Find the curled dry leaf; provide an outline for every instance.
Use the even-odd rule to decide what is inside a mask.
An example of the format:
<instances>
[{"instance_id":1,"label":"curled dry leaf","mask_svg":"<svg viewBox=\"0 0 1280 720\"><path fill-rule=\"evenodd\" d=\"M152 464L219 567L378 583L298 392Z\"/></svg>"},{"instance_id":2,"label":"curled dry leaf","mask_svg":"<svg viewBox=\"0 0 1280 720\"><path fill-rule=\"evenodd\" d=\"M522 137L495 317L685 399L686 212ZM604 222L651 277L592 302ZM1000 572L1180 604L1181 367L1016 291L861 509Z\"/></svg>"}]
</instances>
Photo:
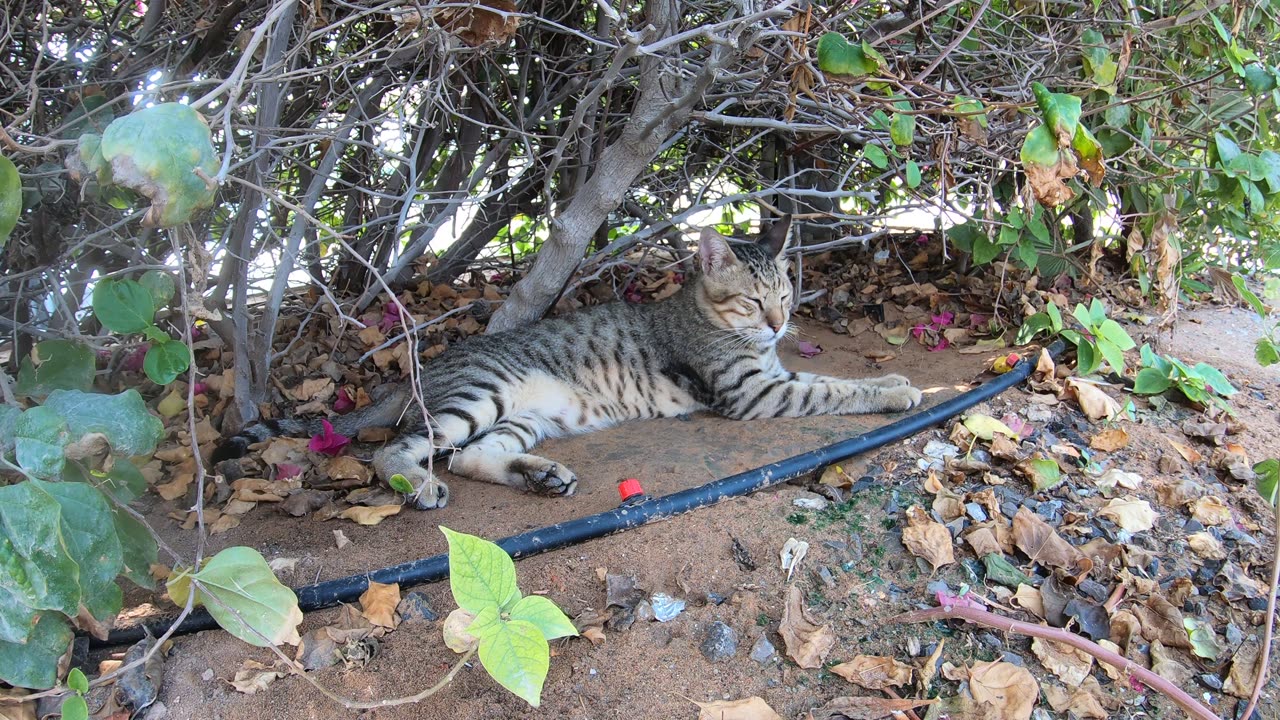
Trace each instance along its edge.
<instances>
[{"instance_id":1,"label":"curled dry leaf","mask_svg":"<svg viewBox=\"0 0 1280 720\"><path fill-rule=\"evenodd\" d=\"M1084 413L1091 421L1108 420L1112 419L1120 413L1121 407L1118 402L1108 395L1096 385L1076 378L1067 378L1066 383L1066 388L1075 398Z\"/></svg>"},{"instance_id":2,"label":"curled dry leaf","mask_svg":"<svg viewBox=\"0 0 1280 720\"><path fill-rule=\"evenodd\" d=\"M1202 531L1190 534L1187 538L1188 546L1199 557L1211 560L1221 560L1226 558L1226 551L1221 542L1209 532Z\"/></svg>"},{"instance_id":3,"label":"curled dry leaf","mask_svg":"<svg viewBox=\"0 0 1280 720\"><path fill-rule=\"evenodd\" d=\"M1232 520L1232 513L1230 508L1223 499L1217 496L1204 496L1193 501L1188 505L1193 518L1207 526L1228 525Z\"/></svg>"},{"instance_id":4,"label":"curled dry leaf","mask_svg":"<svg viewBox=\"0 0 1280 720\"><path fill-rule=\"evenodd\" d=\"M358 506L349 508L340 513L338 517L351 520L359 524L369 526L377 525L386 518L398 514L403 506L399 505L385 505L372 507Z\"/></svg>"},{"instance_id":5,"label":"curled dry leaf","mask_svg":"<svg viewBox=\"0 0 1280 720\"><path fill-rule=\"evenodd\" d=\"M1194 464L1200 462L1203 458L1202 454L1194 448L1188 445L1166 437L1168 444L1176 450L1183 459L1190 463Z\"/></svg>"},{"instance_id":6,"label":"curled dry leaf","mask_svg":"<svg viewBox=\"0 0 1280 720\"><path fill-rule=\"evenodd\" d=\"M909 710L938 703L938 699L907 699L868 697L836 697L820 708L813 709L807 716L808 720L879 720L883 718L897 718Z\"/></svg>"},{"instance_id":7,"label":"curled dry leaf","mask_svg":"<svg viewBox=\"0 0 1280 720\"><path fill-rule=\"evenodd\" d=\"M397 627L400 620L395 610L401 601L399 583L385 584L369 581L367 590L361 595L359 600L362 611L362 615L374 625L390 629Z\"/></svg>"},{"instance_id":8,"label":"curled dry leaf","mask_svg":"<svg viewBox=\"0 0 1280 720\"><path fill-rule=\"evenodd\" d=\"M1089 675L1093 664L1093 657L1084 651L1068 645L1035 637L1032 642L1032 651L1043 666L1070 687L1076 687Z\"/></svg>"},{"instance_id":9,"label":"curled dry leaf","mask_svg":"<svg viewBox=\"0 0 1280 720\"><path fill-rule=\"evenodd\" d=\"M1017 589L1012 599L1012 604L1023 609L1042 619L1046 618L1046 613L1042 596L1040 590L1032 586L1025 584L1020 584Z\"/></svg>"},{"instance_id":10,"label":"curled dry leaf","mask_svg":"<svg viewBox=\"0 0 1280 720\"><path fill-rule=\"evenodd\" d=\"M970 691L978 705L990 707L991 713L987 717L993 720L1029 720L1039 696L1039 685L1027 669L1005 662L976 663L969 670Z\"/></svg>"},{"instance_id":11,"label":"curled dry leaf","mask_svg":"<svg viewBox=\"0 0 1280 720\"><path fill-rule=\"evenodd\" d=\"M332 459L326 464L325 473L332 480L355 480L361 483L368 483L372 477L369 469L352 456L340 456Z\"/></svg>"},{"instance_id":12,"label":"curled dry leaf","mask_svg":"<svg viewBox=\"0 0 1280 720\"><path fill-rule=\"evenodd\" d=\"M1140 620L1142 634L1147 640L1160 643L1166 646L1187 649L1191 649L1191 642L1184 626L1184 618L1181 611L1160 595L1151 595L1144 606L1135 606L1134 610Z\"/></svg>"},{"instance_id":13,"label":"curled dry leaf","mask_svg":"<svg viewBox=\"0 0 1280 720\"><path fill-rule=\"evenodd\" d=\"M788 538L780 552L781 569L787 573L787 578L789 581L797 568L807 554L810 544L806 541L801 541L794 538Z\"/></svg>"},{"instance_id":14,"label":"curled dry leaf","mask_svg":"<svg viewBox=\"0 0 1280 720\"><path fill-rule=\"evenodd\" d=\"M933 679L937 672L945 643L945 638L940 638L932 653L924 662L919 670L918 683L918 687L922 694L927 694Z\"/></svg>"},{"instance_id":15,"label":"curled dry leaf","mask_svg":"<svg viewBox=\"0 0 1280 720\"><path fill-rule=\"evenodd\" d=\"M1092 568L1093 564L1091 560L1061 537L1040 517L1023 506L1018 511L1013 520L1013 536L1015 545L1033 561L1049 567L1062 569L1077 580L1083 578Z\"/></svg>"},{"instance_id":16,"label":"curled dry leaf","mask_svg":"<svg viewBox=\"0 0 1280 720\"><path fill-rule=\"evenodd\" d=\"M1249 698L1257 679L1259 659L1259 647L1257 643L1251 640L1245 642L1236 652L1233 657L1228 676L1224 683L1223 691L1240 698Z\"/></svg>"},{"instance_id":17,"label":"curled dry leaf","mask_svg":"<svg viewBox=\"0 0 1280 720\"><path fill-rule=\"evenodd\" d=\"M1123 428L1109 428L1101 431L1090 438L1090 448L1104 452L1113 452L1117 450L1122 449L1129 444L1129 437L1127 432Z\"/></svg>"},{"instance_id":18,"label":"curled dry leaf","mask_svg":"<svg viewBox=\"0 0 1280 720\"><path fill-rule=\"evenodd\" d=\"M871 690L882 690L888 687L899 687L910 683L913 675L912 667L891 657L879 656L857 655L852 660L831 667L830 671L850 682Z\"/></svg>"},{"instance_id":19,"label":"curled dry leaf","mask_svg":"<svg viewBox=\"0 0 1280 720\"><path fill-rule=\"evenodd\" d=\"M252 660L246 660L240 669L235 672L233 679L227 681L239 692L250 695L265 689L278 678L284 677L285 673L273 670L271 666Z\"/></svg>"},{"instance_id":20,"label":"curled dry leaf","mask_svg":"<svg viewBox=\"0 0 1280 720\"><path fill-rule=\"evenodd\" d=\"M341 529L333 531L336 547L339 551L351 542Z\"/></svg>"},{"instance_id":21,"label":"curled dry leaf","mask_svg":"<svg viewBox=\"0 0 1280 720\"><path fill-rule=\"evenodd\" d=\"M761 697L753 696L748 698L732 701L715 701L704 703L691 701L700 708L698 720L783 720Z\"/></svg>"},{"instance_id":22,"label":"curled dry leaf","mask_svg":"<svg viewBox=\"0 0 1280 720\"><path fill-rule=\"evenodd\" d=\"M972 548L975 555L981 558L993 553L998 554L1002 554L1003 549L990 528L975 528L966 534L965 538Z\"/></svg>"},{"instance_id":23,"label":"curled dry leaf","mask_svg":"<svg viewBox=\"0 0 1280 720\"><path fill-rule=\"evenodd\" d=\"M461 608L456 608L446 618L442 627L442 632L445 644L456 653L461 654L477 648L480 640L466 631L475 620L475 614Z\"/></svg>"},{"instance_id":24,"label":"curled dry leaf","mask_svg":"<svg viewBox=\"0 0 1280 720\"><path fill-rule=\"evenodd\" d=\"M1152 528L1158 516L1147 501L1128 496L1123 498L1114 498L1104 507L1098 511L1099 515L1110 519L1127 532L1144 532Z\"/></svg>"},{"instance_id":25,"label":"curled dry leaf","mask_svg":"<svg viewBox=\"0 0 1280 720\"><path fill-rule=\"evenodd\" d=\"M945 565L955 562L951 534L942 524L932 520L921 506L917 505L907 509L907 526L903 528L903 543L911 553L928 561L935 570Z\"/></svg>"},{"instance_id":26,"label":"curled dry leaf","mask_svg":"<svg viewBox=\"0 0 1280 720\"><path fill-rule=\"evenodd\" d=\"M800 588L794 586L789 587L783 617L780 624L779 632L784 641L787 654L802 668L810 669L819 667L836 643L836 636L830 626L818 625L809 615L802 603L802 594Z\"/></svg>"},{"instance_id":27,"label":"curled dry leaf","mask_svg":"<svg viewBox=\"0 0 1280 720\"><path fill-rule=\"evenodd\" d=\"M1107 489L1120 487L1131 490L1135 490L1142 486L1143 479L1140 475L1112 467L1095 480L1095 485L1102 489Z\"/></svg>"}]
</instances>

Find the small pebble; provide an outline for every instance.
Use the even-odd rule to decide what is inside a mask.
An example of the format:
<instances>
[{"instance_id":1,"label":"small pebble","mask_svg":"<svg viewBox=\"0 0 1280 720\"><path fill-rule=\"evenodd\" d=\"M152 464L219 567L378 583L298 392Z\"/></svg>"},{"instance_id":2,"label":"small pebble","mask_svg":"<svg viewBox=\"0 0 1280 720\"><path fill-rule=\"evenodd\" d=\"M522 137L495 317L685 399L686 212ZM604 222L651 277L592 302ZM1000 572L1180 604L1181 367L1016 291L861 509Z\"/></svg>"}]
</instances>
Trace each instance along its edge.
<instances>
[{"instance_id":1,"label":"small pebble","mask_svg":"<svg viewBox=\"0 0 1280 720\"><path fill-rule=\"evenodd\" d=\"M1003 645L1002 641L994 635L987 632L985 632L980 634L978 638L981 643L995 650L1000 650Z\"/></svg>"},{"instance_id":2,"label":"small pebble","mask_svg":"<svg viewBox=\"0 0 1280 720\"><path fill-rule=\"evenodd\" d=\"M711 662L718 662L732 657L736 652L738 641L737 632L721 621L716 621L709 626L703 641L700 646L701 653Z\"/></svg>"},{"instance_id":3,"label":"small pebble","mask_svg":"<svg viewBox=\"0 0 1280 720\"><path fill-rule=\"evenodd\" d=\"M655 593L651 599L650 606L654 618L660 622L670 621L680 614L686 608L686 601L663 593ZM638 616L641 608L637 607Z\"/></svg>"},{"instance_id":4,"label":"small pebble","mask_svg":"<svg viewBox=\"0 0 1280 720\"><path fill-rule=\"evenodd\" d=\"M403 621L436 621L440 616L430 607L428 599L425 593L415 590L405 595L397 606L396 611Z\"/></svg>"},{"instance_id":5,"label":"small pebble","mask_svg":"<svg viewBox=\"0 0 1280 720\"><path fill-rule=\"evenodd\" d=\"M753 645L750 654L750 658L757 663L764 664L769 662L776 656L776 649L763 633Z\"/></svg>"},{"instance_id":6,"label":"small pebble","mask_svg":"<svg viewBox=\"0 0 1280 720\"><path fill-rule=\"evenodd\" d=\"M1022 658L1019 654L1009 651L1001 652L1003 661L1020 667L1024 666L1024 662Z\"/></svg>"},{"instance_id":7,"label":"small pebble","mask_svg":"<svg viewBox=\"0 0 1280 720\"><path fill-rule=\"evenodd\" d=\"M708 592L706 595L706 601L708 605L720 605L727 601L728 597L722 594L714 592Z\"/></svg>"},{"instance_id":8,"label":"small pebble","mask_svg":"<svg viewBox=\"0 0 1280 720\"><path fill-rule=\"evenodd\" d=\"M1221 691L1223 687L1223 682L1216 674L1210 673L1206 673L1198 676L1198 680L1203 684L1213 690L1217 691Z\"/></svg>"},{"instance_id":9,"label":"small pebble","mask_svg":"<svg viewBox=\"0 0 1280 720\"><path fill-rule=\"evenodd\" d=\"M968 515L974 522L979 523L987 521L988 517L982 506L976 502L970 502L965 505L965 508Z\"/></svg>"},{"instance_id":10,"label":"small pebble","mask_svg":"<svg viewBox=\"0 0 1280 720\"><path fill-rule=\"evenodd\" d=\"M819 511L823 510L829 505L829 501L817 495L806 496L798 497L793 500L793 505L799 508L808 510Z\"/></svg>"}]
</instances>

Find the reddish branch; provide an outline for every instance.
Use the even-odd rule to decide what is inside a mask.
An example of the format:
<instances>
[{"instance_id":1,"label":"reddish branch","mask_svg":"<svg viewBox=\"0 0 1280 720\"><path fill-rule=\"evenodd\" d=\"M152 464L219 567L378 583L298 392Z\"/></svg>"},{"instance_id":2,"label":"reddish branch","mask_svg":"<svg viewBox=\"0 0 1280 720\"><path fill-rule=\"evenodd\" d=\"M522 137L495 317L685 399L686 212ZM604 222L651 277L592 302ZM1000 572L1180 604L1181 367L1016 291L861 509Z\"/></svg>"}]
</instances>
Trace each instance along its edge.
<instances>
[{"instance_id":1,"label":"reddish branch","mask_svg":"<svg viewBox=\"0 0 1280 720\"><path fill-rule=\"evenodd\" d=\"M1120 669L1134 677L1147 686L1166 696L1186 711L1188 717L1200 720L1221 720L1218 716L1174 684L1153 672L1134 663L1127 658L1075 634L1056 628L1009 619L977 608L950 606L912 612L890 619L892 623L918 623L954 619L958 619L993 629L1020 634L1063 643L1088 653L1098 660Z\"/></svg>"}]
</instances>

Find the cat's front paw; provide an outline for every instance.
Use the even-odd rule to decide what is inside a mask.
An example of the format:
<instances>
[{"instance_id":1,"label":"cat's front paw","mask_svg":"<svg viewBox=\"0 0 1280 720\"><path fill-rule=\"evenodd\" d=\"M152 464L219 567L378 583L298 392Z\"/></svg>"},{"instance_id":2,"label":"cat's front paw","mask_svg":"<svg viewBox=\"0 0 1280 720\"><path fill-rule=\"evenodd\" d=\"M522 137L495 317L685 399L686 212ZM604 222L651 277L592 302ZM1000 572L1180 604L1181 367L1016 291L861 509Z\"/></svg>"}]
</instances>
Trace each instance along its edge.
<instances>
[{"instance_id":1,"label":"cat's front paw","mask_svg":"<svg viewBox=\"0 0 1280 720\"><path fill-rule=\"evenodd\" d=\"M412 506L418 510L426 510L446 507L450 493L447 485L423 469L420 473L405 474L405 476L416 489L414 493L407 496Z\"/></svg>"},{"instance_id":2,"label":"cat's front paw","mask_svg":"<svg viewBox=\"0 0 1280 720\"><path fill-rule=\"evenodd\" d=\"M888 389L883 393L884 403L884 410L898 412L909 410L921 404L924 396L919 389L908 385L895 387Z\"/></svg>"},{"instance_id":3,"label":"cat's front paw","mask_svg":"<svg viewBox=\"0 0 1280 720\"><path fill-rule=\"evenodd\" d=\"M901 375L895 374L891 374L870 379L866 383L881 387L890 388L906 386L910 386L911 384L909 379Z\"/></svg>"},{"instance_id":4,"label":"cat's front paw","mask_svg":"<svg viewBox=\"0 0 1280 720\"><path fill-rule=\"evenodd\" d=\"M550 496L568 496L574 494L578 482L575 474L562 464L552 461L527 462L519 470L520 474L524 477L527 490L539 495Z\"/></svg>"}]
</instances>

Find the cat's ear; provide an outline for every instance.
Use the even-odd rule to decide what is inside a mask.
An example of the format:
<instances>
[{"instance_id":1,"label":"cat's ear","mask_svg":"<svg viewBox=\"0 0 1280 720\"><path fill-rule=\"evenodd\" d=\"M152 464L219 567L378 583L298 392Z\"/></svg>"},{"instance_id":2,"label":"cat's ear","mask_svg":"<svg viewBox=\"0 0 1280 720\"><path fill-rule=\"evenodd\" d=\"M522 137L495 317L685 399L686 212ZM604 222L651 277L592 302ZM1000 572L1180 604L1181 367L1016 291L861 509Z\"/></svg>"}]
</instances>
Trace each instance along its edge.
<instances>
[{"instance_id":1,"label":"cat's ear","mask_svg":"<svg viewBox=\"0 0 1280 720\"><path fill-rule=\"evenodd\" d=\"M786 246L789 237L792 220L791 215L787 214L775 221L766 232L761 235L760 242L772 257L780 258Z\"/></svg>"},{"instance_id":2,"label":"cat's ear","mask_svg":"<svg viewBox=\"0 0 1280 720\"><path fill-rule=\"evenodd\" d=\"M701 269L704 274L712 274L736 264L737 259L725 238L711 228L703 228L700 235L698 249L699 261Z\"/></svg>"}]
</instances>

